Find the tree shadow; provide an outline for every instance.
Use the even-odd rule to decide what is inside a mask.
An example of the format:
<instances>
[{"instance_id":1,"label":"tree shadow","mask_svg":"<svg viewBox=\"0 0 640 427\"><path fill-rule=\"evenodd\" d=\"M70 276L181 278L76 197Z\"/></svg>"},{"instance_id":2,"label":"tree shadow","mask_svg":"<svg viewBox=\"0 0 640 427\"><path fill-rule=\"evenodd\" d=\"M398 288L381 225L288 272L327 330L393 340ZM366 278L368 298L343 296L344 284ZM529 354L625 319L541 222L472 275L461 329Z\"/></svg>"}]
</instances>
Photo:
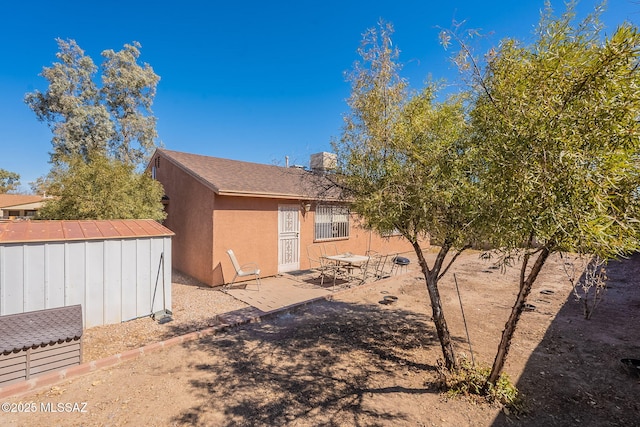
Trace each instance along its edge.
<instances>
[{"instance_id":1,"label":"tree shadow","mask_svg":"<svg viewBox=\"0 0 640 427\"><path fill-rule=\"evenodd\" d=\"M201 373L201 377L191 382L196 400L205 403L194 406L173 419L177 424L206 425L210 413L224 414L227 426L242 425L284 425L314 419L313 425L386 425L408 418L402 412L379 408L373 403L378 395L433 393L437 391L422 381L416 386L416 380L403 381L403 376L426 377L418 374L434 371L435 367L425 361L423 348L438 344L429 317L404 310L390 310L371 305L361 305L330 301L321 301L287 313L283 313L266 321L239 326L223 333L184 344L192 351L207 351L212 362L189 366Z\"/></svg>"},{"instance_id":2,"label":"tree shadow","mask_svg":"<svg viewBox=\"0 0 640 427\"><path fill-rule=\"evenodd\" d=\"M543 339L532 353L516 386L525 395L526 413L520 417L508 416L501 412L494 422L493 426L561 426L570 425L593 426L621 426L640 425L640 403L638 396L639 379L624 371L619 359L629 357L640 358L640 289L637 279L640 275L640 253L628 259L609 263L607 269L609 279L604 299L589 321L584 318L581 306L571 293L547 330Z\"/></svg>"}]
</instances>

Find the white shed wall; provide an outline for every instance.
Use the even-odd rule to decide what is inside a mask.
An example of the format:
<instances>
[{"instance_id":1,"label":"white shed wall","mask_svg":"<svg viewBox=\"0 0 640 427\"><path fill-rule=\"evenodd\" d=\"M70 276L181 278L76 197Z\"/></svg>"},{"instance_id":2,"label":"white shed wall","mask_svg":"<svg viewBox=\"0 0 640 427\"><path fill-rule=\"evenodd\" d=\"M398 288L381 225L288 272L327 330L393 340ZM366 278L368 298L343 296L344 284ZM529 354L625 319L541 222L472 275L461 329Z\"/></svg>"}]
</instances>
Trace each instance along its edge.
<instances>
[{"instance_id":1,"label":"white shed wall","mask_svg":"<svg viewBox=\"0 0 640 427\"><path fill-rule=\"evenodd\" d=\"M5 315L78 304L82 304L84 327L88 327L121 322L148 315L163 308L162 290L164 277L166 308L171 310L171 236L147 238L53 242L36 242L0 245L0 315ZM157 292L152 307L152 299L157 285ZM164 252L164 270L160 257Z\"/></svg>"}]
</instances>

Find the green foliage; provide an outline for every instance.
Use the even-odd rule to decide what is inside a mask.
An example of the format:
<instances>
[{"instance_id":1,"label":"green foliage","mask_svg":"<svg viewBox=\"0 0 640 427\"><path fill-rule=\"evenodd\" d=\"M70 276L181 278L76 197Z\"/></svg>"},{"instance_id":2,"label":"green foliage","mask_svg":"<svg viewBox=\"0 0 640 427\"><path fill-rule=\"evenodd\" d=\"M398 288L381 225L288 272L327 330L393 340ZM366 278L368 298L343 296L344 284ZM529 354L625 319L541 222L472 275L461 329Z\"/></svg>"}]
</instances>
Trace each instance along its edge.
<instances>
[{"instance_id":1,"label":"green foliage","mask_svg":"<svg viewBox=\"0 0 640 427\"><path fill-rule=\"evenodd\" d=\"M98 68L94 63L74 41L57 39L59 51L56 55L59 61L51 67L44 67L42 74L50 83L45 94L38 91L26 94L25 101L41 121L47 122L53 133L51 160L55 164L70 156L80 155L87 161L91 154L106 155L137 166L143 164L155 145L156 132L155 127L156 120L151 114L151 107L159 78L148 64L138 65L140 44L125 45L122 51L105 50L102 55L105 59L102 65L102 88L98 87L95 79Z\"/></svg>"},{"instance_id":2,"label":"green foliage","mask_svg":"<svg viewBox=\"0 0 640 427\"><path fill-rule=\"evenodd\" d=\"M87 164L85 157L77 156L65 160L64 165L53 169L50 175L52 179L47 193L54 197L44 205L38 214L39 219L148 219L163 220L165 216L162 203L163 189L160 183L152 179L149 173L137 173L132 165L92 153Z\"/></svg>"},{"instance_id":3,"label":"green foliage","mask_svg":"<svg viewBox=\"0 0 640 427\"><path fill-rule=\"evenodd\" d=\"M410 94L405 81L398 76L397 50L392 47L390 25L366 33L360 53L365 64L357 63L351 76L352 93L341 139L333 144L338 156L339 174L357 212L364 216L367 226L386 233L397 228L412 244L427 233L443 246L431 270L414 243L429 289L436 327L444 351L447 341L437 286L441 264L449 249L482 241L502 250L508 259L524 249L518 295L501 340L496 359L482 390L496 389L513 334L529 292L550 253L561 250L595 255L607 259L640 249L640 31L628 22L621 25L607 38L599 20L600 8L581 22L575 23L575 3L569 3L567 12L556 18L548 2L533 43L528 45L512 38L503 41L480 61L455 32L445 32L441 39L448 44L455 39L462 44L456 60L472 84L466 96L435 103L433 84L419 94ZM448 369L452 367L450 355L445 354Z\"/></svg>"},{"instance_id":4,"label":"green foliage","mask_svg":"<svg viewBox=\"0 0 640 427\"><path fill-rule=\"evenodd\" d=\"M477 222L488 227L485 232L489 243L509 256L514 252L523 252L518 295L504 330L488 383L496 385L503 367L517 323L532 286L551 252L564 251L592 254L606 260L640 249L640 34L636 26L623 23L607 38L599 19L601 7L581 22L575 23L575 3L569 3L563 16L555 17L548 1L534 43L526 45L515 39L504 40L484 57L485 65L473 56L470 48L461 39L461 53L456 57L461 69L471 75L473 97L469 116L471 129L470 154L474 160L472 170L486 203L478 205L478 214L487 219ZM448 43L458 36L450 32L441 38Z\"/></svg>"},{"instance_id":5,"label":"green foliage","mask_svg":"<svg viewBox=\"0 0 640 427\"><path fill-rule=\"evenodd\" d=\"M159 78L148 64L138 65L140 43L134 42L133 45L125 44L122 51L105 50L102 54L105 59L102 79L103 85L101 93L115 129L115 133L109 143L109 150L118 160L134 163L144 162L152 149L155 148L156 129L156 120L154 116L150 115L152 103Z\"/></svg>"},{"instance_id":6,"label":"green foliage","mask_svg":"<svg viewBox=\"0 0 640 427\"><path fill-rule=\"evenodd\" d=\"M11 172L7 170L0 168L0 194L7 193L17 190L17 189L20 184L20 175L14 172Z\"/></svg>"},{"instance_id":7,"label":"green foliage","mask_svg":"<svg viewBox=\"0 0 640 427\"><path fill-rule=\"evenodd\" d=\"M383 233L398 230L413 243L426 234L441 241L447 240L450 245L462 245L462 230L469 230L471 220L469 216L473 182L465 171L464 154L464 137L467 132L462 99L454 99L441 103L434 102L435 87L431 85L420 93L410 94L407 90L407 83L397 75L401 67L396 62L399 52L391 46L391 25L381 23L378 30L368 30L359 51L364 62L356 64L349 78L352 84L352 93L349 99L350 113L345 118L345 125L341 139L333 144L338 157L339 175L353 202L353 209L364 217L366 225Z\"/></svg>"},{"instance_id":8,"label":"green foliage","mask_svg":"<svg viewBox=\"0 0 640 427\"><path fill-rule=\"evenodd\" d=\"M474 366L467 359L463 359L459 362L458 369L452 371L439 366L438 373L440 386L445 390L448 396L453 397L464 396L471 399L478 398L487 402L503 405L507 408L510 413L519 413L523 411L523 401L522 396L512 382L508 375L504 373L500 375L499 379L495 385L487 384L487 379L491 370L489 367Z\"/></svg>"},{"instance_id":9,"label":"green foliage","mask_svg":"<svg viewBox=\"0 0 640 427\"><path fill-rule=\"evenodd\" d=\"M640 50L640 35L637 28L627 23L621 25L606 39L603 34L597 11L576 25L573 5L561 17L554 17L548 4L534 43L528 47L515 40L506 40L488 56L484 75L477 75L478 88L471 117L479 180L488 199L504 213L492 222L492 241L496 247L516 248L533 235L540 244L551 249L596 254L606 259L639 249L640 203L638 190L640 186L640 72L638 65Z\"/></svg>"},{"instance_id":10,"label":"green foliage","mask_svg":"<svg viewBox=\"0 0 640 427\"><path fill-rule=\"evenodd\" d=\"M448 367L454 367L456 362L452 342L444 316L437 284L457 255L442 269L446 254L454 247L466 248L473 234L473 211L476 182L468 172L465 155L467 129L464 118L463 99L453 99L440 103L434 101L435 86L431 85L416 95L407 91L407 84L398 74L401 67L397 62L398 54L391 41L392 26L380 22L379 28L370 30L366 34L359 52L364 62L355 64L354 71L348 76L353 86L349 100L350 112L346 117L342 137L332 144L338 156L338 179L345 190L355 212L362 216L366 226L383 234L398 231L412 244L418 257L429 293L435 326ZM432 266L428 265L420 247L421 239L429 236L436 239L443 245Z\"/></svg>"},{"instance_id":11,"label":"green foliage","mask_svg":"<svg viewBox=\"0 0 640 427\"><path fill-rule=\"evenodd\" d=\"M31 190L33 194L43 195L47 195L50 187L54 184L52 181L53 177L51 173L37 178L36 180L29 183Z\"/></svg>"}]
</instances>

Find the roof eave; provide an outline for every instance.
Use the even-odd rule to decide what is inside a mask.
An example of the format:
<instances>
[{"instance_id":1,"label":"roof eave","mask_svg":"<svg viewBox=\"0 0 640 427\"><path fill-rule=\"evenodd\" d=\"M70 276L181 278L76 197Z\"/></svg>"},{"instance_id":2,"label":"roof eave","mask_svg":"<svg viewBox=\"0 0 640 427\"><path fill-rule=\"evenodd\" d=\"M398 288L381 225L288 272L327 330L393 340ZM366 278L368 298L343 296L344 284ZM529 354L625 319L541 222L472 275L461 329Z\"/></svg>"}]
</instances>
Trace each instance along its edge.
<instances>
[{"instance_id":1,"label":"roof eave","mask_svg":"<svg viewBox=\"0 0 640 427\"><path fill-rule=\"evenodd\" d=\"M220 190L215 193L220 196L241 197L263 198L282 199L293 199L315 201L328 200L333 201L337 201L341 199L337 198L325 198L309 195L290 193L279 193L257 192L246 191L228 190Z\"/></svg>"}]
</instances>

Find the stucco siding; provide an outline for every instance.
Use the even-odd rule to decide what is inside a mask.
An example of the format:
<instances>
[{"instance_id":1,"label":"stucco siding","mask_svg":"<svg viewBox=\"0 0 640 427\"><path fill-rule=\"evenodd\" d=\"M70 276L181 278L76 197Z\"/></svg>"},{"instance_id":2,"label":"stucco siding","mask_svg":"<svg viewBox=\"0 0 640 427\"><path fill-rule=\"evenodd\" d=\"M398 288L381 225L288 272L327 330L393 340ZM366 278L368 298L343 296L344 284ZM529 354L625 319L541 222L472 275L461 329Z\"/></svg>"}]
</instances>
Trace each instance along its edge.
<instances>
[{"instance_id":1,"label":"stucco siding","mask_svg":"<svg viewBox=\"0 0 640 427\"><path fill-rule=\"evenodd\" d=\"M215 201L215 194L212 190L166 159L161 157L155 169L156 178L164 185L165 194L170 198L166 210L168 215L163 224L175 233L173 240L173 256L172 263L173 267L205 283L212 284L213 224L213 213Z\"/></svg>"},{"instance_id":2,"label":"stucco siding","mask_svg":"<svg viewBox=\"0 0 640 427\"><path fill-rule=\"evenodd\" d=\"M277 274L278 260L278 230L277 226L278 216L278 204L290 202L273 199L242 197L232 197L218 196L214 216L214 233L215 237L214 250L214 285L228 283L233 279L235 272L226 251L232 249L241 264L255 262L261 267L261 276L271 276Z\"/></svg>"},{"instance_id":3,"label":"stucco siding","mask_svg":"<svg viewBox=\"0 0 640 427\"><path fill-rule=\"evenodd\" d=\"M255 198L243 197L219 197L216 202L216 209L214 215L214 273L211 285L219 285L230 282L234 276L235 272L226 252L229 249L233 249L240 263L256 262L261 269L262 276L272 276L278 274L278 205L297 205L301 207L298 216L300 223L299 248L300 270L311 268L306 247L315 244L333 244L339 252L348 252L364 254L370 249L383 254L392 254L413 251L412 246L401 236L382 237L360 227L356 216L352 215L350 221L350 234L348 238L331 240L315 241L315 211L304 212L301 201L296 200ZM253 280L250 276L246 280ZM424 243L428 248L428 242Z\"/></svg>"}]
</instances>

